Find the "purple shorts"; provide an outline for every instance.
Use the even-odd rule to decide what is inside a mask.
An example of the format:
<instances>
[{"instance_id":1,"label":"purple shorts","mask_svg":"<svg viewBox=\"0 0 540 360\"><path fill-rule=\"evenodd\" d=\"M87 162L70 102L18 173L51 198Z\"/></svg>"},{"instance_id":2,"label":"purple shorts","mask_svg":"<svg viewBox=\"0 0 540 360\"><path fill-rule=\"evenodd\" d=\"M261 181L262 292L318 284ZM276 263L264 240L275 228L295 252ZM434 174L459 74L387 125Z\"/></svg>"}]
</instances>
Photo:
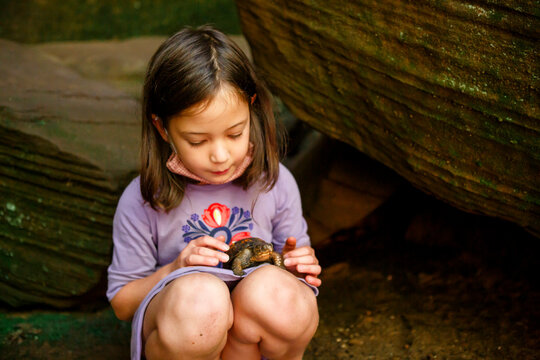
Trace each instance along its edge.
<instances>
[{"instance_id":1,"label":"purple shorts","mask_svg":"<svg viewBox=\"0 0 540 360\"><path fill-rule=\"evenodd\" d=\"M234 275L231 270L216 267L198 266L187 267L179 269L171 273L161 280L146 296L141 303L134 315L132 322L131 349L131 360L140 360L143 356L142 326L145 312L148 305L155 295L159 293L168 283L182 276L195 273L209 273L216 276L225 282L231 288L238 283L241 279L249 274L259 267L269 265L263 264L256 267L245 269L246 274L242 276ZM319 289L309 284L302 278L297 278L313 290L317 297Z\"/></svg>"}]
</instances>

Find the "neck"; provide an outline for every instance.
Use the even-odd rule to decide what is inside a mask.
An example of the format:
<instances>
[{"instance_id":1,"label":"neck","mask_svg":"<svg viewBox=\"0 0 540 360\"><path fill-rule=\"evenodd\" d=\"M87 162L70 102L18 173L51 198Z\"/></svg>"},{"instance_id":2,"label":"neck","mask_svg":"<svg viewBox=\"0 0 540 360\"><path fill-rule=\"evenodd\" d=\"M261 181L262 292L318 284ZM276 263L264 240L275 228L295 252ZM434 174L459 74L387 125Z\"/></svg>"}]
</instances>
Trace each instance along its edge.
<instances>
[{"instance_id":1,"label":"neck","mask_svg":"<svg viewBox=\"0 0 540 360\"><path fill-rule=\"evenodd\" d=\"M253 153L253 144L250 143L249 149L244 159L231 176L225 180L219 181L218 182L209 180L199 176L190 171L181 160L178 155L174 151L171 155L166 164L167 168L172 172L189 178L198 181L200 185L205 185L210 184L217 185L227 183L235 180L240 177L251 163L253 159L252 157Z\"/></svg>"}]
</instances>

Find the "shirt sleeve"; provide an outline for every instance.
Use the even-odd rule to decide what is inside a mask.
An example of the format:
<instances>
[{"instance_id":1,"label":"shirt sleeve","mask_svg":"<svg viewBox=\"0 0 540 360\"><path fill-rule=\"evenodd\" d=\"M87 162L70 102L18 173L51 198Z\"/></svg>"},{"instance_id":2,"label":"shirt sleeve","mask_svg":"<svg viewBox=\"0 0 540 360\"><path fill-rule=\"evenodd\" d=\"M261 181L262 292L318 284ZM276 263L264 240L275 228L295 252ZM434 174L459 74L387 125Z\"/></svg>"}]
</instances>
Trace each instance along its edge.
<instances>
[{"instance_id":1,"label":"shirt sleeve","mask_svg":"<svg viewBox=\"0 0 540 360\"><path fill-rule=\"evenodd\" d=\"M113 221L113 249L112 262L108 269L108 282L107 297L110 301L123 286L134 280L148 276L155 271L157 264L157 249L152 233L148 210L141 195L138 177L126 188L119 201Z\"/></svg>"},{"instance_id":2,"label":"shirt sleeve","mask_svg":"<svg viewBox=\"0 0 540 360\"><path fill-rule=\"evenodd\" d=\"M296 182L292 174L284 165L280 164L280 172L278 180L273 190L276 206L276 213L272 220L272 230L274 246L277 252L281 252L288 237L295 237L297 240L297 247L310 246L310 240L307 231L307 224L303 216L300 193Z\"/></svg>"}]
</instances>

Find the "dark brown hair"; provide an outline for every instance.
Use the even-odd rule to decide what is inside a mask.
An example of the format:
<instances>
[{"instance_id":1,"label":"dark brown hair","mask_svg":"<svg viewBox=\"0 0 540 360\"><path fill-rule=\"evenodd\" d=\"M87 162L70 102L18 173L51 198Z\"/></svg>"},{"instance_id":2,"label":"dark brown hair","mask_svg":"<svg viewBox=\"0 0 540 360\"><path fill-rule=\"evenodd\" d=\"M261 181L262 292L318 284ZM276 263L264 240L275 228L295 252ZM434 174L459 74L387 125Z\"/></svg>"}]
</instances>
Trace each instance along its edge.
<instances>
[{"instance_id":1,"label":"dark brown hair","mask_svg":"<svg viewBox=\"0 0 540 360\"><path fill-rule=\"evenodd\" d=\"M162 139L152 122L152 114L157 115L163 122L163 127L168 128L169 119L196 105L209 101L217 94L222 86L229 85L236 91L239 98L250 104L250 142L254 144L253 161L241 177L235 180L235 184L241 185L244 189L260 181L261 191L269 191L276 183L279 171L280 149L283 132L274 118L271 95L264 83L257 76L248 58L234 42L221 32L209 26L203 26L198 28L185 28L168 38L158 49L151 59L146 74L143 91L142 108L142 119L141 170L140 185L143 198L155 209L169 210L179 205L182 200L187 183L193 181L180 175L172 173L166 168L166 163L171 153L171 146ZM255 101L251 105L250 98L256 93Z\"/></svg>"}]
</instances>

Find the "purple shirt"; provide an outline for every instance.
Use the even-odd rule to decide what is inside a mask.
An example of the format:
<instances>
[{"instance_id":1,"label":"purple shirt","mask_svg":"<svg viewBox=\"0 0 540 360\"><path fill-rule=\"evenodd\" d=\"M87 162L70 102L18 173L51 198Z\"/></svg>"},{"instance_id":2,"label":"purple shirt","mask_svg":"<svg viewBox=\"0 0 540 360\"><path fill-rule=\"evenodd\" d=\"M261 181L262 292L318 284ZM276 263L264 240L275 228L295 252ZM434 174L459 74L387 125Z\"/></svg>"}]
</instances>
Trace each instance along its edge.
<instances>
[{"instance_id":1,"label":"purple shirt","mask_svg":"<svg viewBox=\"0 0 540 360\"><path fill-rule=\"evenodd\" d=\"M280 164L280 174L275 186L268 192L259 192L256 185L244 190L239 186L229 183L221 185L188 185L182 203L168 213L153 210L143 199L140 190L140 178L136 178L128 185L120 199L113 222L113 236L114 246L112 262L108 269L108 285L107 296L110 301L120 289L129 282L150 275L160 267L172 262L192 239L205 235L215 236L224 235L228 243L246 237L258 237L273 244L276 251L281 252L287 238L293 235L297 240L297 247L310 245L306 223L303 217L298 187L290 171ZM193 267L176 270L181 272L194 270ZM226 273L231 270L221 270Z\"/></svg>"}]
</instances>

